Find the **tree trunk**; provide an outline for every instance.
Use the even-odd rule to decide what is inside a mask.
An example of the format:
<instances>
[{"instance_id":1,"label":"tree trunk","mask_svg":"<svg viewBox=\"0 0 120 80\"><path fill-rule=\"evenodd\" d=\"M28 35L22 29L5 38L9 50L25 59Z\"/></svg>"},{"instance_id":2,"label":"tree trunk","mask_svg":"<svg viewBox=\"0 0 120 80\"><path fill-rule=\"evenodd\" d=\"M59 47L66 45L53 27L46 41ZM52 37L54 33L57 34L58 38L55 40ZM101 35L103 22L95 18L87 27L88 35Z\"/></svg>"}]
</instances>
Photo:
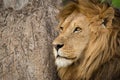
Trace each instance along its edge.
<instances>
[{"instance_id":1,"label":"tree trunk","mask_svg":"<svg viewBox=\"0 0 120 80\"><path fill-rule=\"evenodd\" d=\"M56 13L58 13L56 6L58 6L60 2L60 0L0 0L0 80L58 80L56 71L56 67L54 65L54 60L52 52L52 42L54 38L57 34L54 29L57 23L57 21L55 17Z\"/></svg>"}]
</instances>

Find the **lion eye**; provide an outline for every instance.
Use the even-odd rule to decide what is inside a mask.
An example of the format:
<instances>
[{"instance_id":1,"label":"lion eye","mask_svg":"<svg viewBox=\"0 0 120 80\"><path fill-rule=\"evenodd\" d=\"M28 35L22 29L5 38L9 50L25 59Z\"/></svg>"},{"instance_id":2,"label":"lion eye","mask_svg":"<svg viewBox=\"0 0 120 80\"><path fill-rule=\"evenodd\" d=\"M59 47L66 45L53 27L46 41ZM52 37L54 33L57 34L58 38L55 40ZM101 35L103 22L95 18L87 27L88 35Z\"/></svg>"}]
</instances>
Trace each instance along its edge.
<instances>
[{"instance_id":1,"label":"lion eye","mask_svg":"<svg viewBox=\"0 0 120 80\"><path fill-rule=\"evenodd\" d=\"M60 31L63 31L63 27L60 27Z\"/></svg>"},{"instance_id":2,"label":"lion eye","mask_svg":"<svg viewBox=\"0 0 120 80\"><path fill-rule=\"evenodd\" d=\"M73 32L76 33L77 32L81 32L82 30L82 28L78 27L76 27Z\"/></svg>"}]
</instances>

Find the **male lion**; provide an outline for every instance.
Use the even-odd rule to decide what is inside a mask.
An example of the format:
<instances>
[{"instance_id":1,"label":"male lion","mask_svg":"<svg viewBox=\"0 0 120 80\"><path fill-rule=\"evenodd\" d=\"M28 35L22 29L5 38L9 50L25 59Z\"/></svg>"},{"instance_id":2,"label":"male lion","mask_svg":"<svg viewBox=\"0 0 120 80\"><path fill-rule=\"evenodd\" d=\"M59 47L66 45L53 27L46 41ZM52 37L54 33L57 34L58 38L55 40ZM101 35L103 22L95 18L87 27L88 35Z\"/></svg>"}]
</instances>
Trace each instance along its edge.
<instances>
[{"instance_id":1,"label":"male lion","mask_svg":"<svg viewBox=\"0 0 120 80\"><path fill-rule=\"evenodd\" d=\"M55 62L57 66L58 73L61 79L62 80L120 80L120 14L118 10L111 7L110 6L109 4L105 3L101 3L97 0L79 0L78 2L74 2L69 4L60 11L59 16L60 22L58 26L60 31L60 33L58 37L53 41L54 54L55 58Z\"/></svg>"}]
</instances>

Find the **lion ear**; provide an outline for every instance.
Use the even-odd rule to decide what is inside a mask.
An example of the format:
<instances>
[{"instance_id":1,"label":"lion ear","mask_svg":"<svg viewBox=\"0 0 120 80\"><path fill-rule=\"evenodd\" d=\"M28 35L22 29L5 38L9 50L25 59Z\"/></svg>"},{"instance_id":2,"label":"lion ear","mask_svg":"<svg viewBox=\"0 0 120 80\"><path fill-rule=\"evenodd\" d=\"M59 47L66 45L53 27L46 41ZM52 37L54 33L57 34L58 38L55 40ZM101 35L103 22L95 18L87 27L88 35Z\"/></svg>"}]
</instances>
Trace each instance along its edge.
<instances>
[{"instance_id":1,"label":"lion ear","mask_svg":"<svg viewBox=\"0 0 120 80\"><path fill-rule=\"evenodd\" d=\"M102 20L102 24L104 27L104 29L107 25L107 21L108 22L107 18L106 18Z\"/></svg>"},{"instance_id":2,"label":"lion ear","mask_svg":"<svg viewBox=\"0 0 120 80\"><path fill-rule=\"evenodd\" d=\"M106 27L111 27L113 18L114 18L114 9L111 7L107 9L102 15L102 24Z\"/></svg>"}]
</instances>

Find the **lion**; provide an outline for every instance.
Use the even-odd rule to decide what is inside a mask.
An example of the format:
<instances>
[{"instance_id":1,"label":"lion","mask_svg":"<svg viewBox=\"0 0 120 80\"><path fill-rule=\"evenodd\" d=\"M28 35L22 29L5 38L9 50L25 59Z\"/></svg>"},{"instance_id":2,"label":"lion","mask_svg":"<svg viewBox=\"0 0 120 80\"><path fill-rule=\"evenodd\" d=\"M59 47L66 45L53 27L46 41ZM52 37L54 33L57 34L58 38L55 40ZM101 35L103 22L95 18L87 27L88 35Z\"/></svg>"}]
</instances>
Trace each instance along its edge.
<instances>
[{"instance_id":1,"label":"lion","mask_svg":"<svg viewBox=\"0 0 120 80\"><path fill-rule=\"evenodd\" d=\"M107 3L102 3L98 1L100 0L80 0L76 2L71 2L61 9L58 15L58 17L60 21L58 25L59 35L57 36L53 42L53 51L55 59L55 63L57 67L58 74L61 80L120 80L120 12L116 9L112 7Z\"/></svg>"}]
</instances>

